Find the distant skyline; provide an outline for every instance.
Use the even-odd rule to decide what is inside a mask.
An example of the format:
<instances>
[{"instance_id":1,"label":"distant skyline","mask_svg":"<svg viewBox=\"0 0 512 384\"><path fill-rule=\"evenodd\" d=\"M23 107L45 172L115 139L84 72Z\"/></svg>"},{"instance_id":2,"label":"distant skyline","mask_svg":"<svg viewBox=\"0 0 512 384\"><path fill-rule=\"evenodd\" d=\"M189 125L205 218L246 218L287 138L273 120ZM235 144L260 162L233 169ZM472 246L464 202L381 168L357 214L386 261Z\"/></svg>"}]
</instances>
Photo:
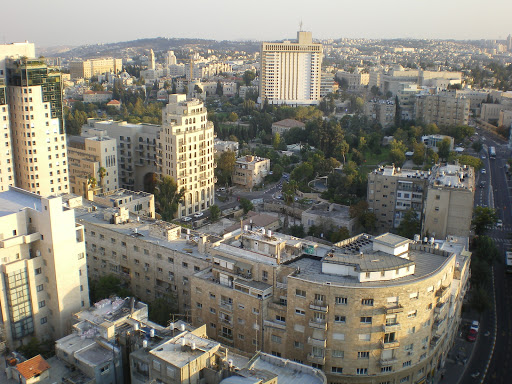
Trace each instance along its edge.
<instances>
[{"instance_id":1,"label":"distant skyline","mask_svg":"<svg viewBox=\"0 0 512 384\"><path fill-rule=\"evenodd\" d=\"M226 0L198 0L191 2L177 2L166 0L157 0L145 2L129 0L118 2L92 0L80 3L61 0L42 1L26 0L21 2L8 2L2 6L2 21L0 28L0 42L5 43L25 41L34 42L38 48L61 45L76 45L106 43L156 37L177 38L196 38L222 40L277 40L294 38L300 22L303 21L303 30L312 31L314 38L380 38L451 39L464 40L487 39L497 40L504 39L512 32L510 17L512 10L512 0L491 0L484 2L473 0L456 1L436 0L369 0L362 2L349 2L330 0L319 0L311 2L293 0L261 0L257 2Z\"/></svg>"}]
</instances>

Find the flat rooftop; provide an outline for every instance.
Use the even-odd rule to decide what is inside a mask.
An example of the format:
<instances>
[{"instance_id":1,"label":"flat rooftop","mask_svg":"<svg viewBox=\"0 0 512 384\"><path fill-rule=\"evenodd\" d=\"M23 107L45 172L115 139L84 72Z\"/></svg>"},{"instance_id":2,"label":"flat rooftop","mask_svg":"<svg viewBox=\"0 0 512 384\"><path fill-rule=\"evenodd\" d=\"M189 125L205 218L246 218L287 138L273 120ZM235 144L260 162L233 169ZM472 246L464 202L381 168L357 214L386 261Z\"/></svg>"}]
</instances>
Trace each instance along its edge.
<instances>
[{"instance_id":1,"label":"flat rooftop","mask_svg":"<svg viewBox=\"0 0 512 384\"><path fill-rule=\"evenodd\" d=\"M10 189L4 192L0 192L0 217L16 213L25 208L29 208L34 209L38 211L42 211L41 204L41 196L15 187L10 187Z\"/></svg>"}]
</instances>

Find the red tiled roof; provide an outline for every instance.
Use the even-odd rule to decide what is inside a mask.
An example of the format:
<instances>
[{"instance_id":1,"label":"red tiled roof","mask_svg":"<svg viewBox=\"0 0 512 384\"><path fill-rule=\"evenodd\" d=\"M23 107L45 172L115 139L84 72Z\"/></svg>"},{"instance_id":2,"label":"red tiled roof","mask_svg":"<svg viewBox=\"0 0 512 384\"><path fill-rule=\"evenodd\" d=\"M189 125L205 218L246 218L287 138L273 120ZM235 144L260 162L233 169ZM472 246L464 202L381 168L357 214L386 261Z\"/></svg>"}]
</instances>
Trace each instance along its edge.
<instances>
[{"instance_id":1,"label":"red tiled roof","mask_svg":"<svg viewBox=\"0 0 512 384\"><path fill-rule=\"evenodd\" d=\"M49 369L50 365L45 361L41 355L38 355L24 362L17 364L16 368L21 375L26 379L29 379Z\"/></svg>"},{"instance_id":2,"label":"red tiled roof","mask_svg":"<svg viewBox=\"0 0 512 384\"><path fill-rule=\"evenodd\" d=\"M95 91L87 90L89 91L84 91L83 94L112 94L112 92L110 91Z\"/></svg>"},{"instance_id":3,"label":"red tiled roof","mask_svg":"<svg viewBox=\"0 0 512 384\"><path fill-rule=\"evenodd\" d=\"M120 105L121 103L120 101L116 100L112 100L108 102L107 105Z\"/></svg>"}]
</instances>

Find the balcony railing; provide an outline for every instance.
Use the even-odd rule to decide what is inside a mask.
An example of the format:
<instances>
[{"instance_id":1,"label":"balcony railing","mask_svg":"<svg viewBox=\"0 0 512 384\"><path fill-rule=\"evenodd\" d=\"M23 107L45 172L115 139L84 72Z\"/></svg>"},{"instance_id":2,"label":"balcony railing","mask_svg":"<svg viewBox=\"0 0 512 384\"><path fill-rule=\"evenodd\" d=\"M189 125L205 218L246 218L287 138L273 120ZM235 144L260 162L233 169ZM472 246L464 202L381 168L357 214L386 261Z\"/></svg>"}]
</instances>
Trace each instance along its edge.
<instances>
[{"instance_id":1,"label":"balcony railing","mask_svg":"<svg viewBox=\"0 0 512 384\"><path fill-rule=\"evenodd\" d=\"M308 340L308 344L312 345L312 346L324 348L326 347L326 340L321 339L317 339L309 337Z\"/></svg>"},{"instance_id":2,"label":"balcony railing","mask_svg":"<svg viewBox=\"0 0 512 384\"><path fill-rule=\"evenodd\" d=\"M383 340L381 340L381 348L384 349L394 349L399 348L400 344L400 343L398 340L386 342Z\"/></svg>"},{"instance_id":3,"label":"balcony railing","mask_svg":"<svg viewBox=\"0 0 512 384\"><path fill-rule=\"evenodd\" d=\"M385 313L387 314L391 314L400 313L404 310L402 305L400 304L393 304L395 305L388 306L384 308Z\"/></svg>"},{"instance_id":4,"label":"balcony railing","mask_svg":"<svg viewBox=\"0 0 512 384\"><path fill-rule=\"evenodd\" d=\"M220 307L227 310L232 311L233 305L230 303L225 302L221 302L220 305Z\"/></svg>"},{"instance_id":5,"label":"balcony railing","mask_svg":"<svg viewBox=\"0 0 512 384\"><path fill-rule=\"evenodd\" d=\"M393 324L384 324L383 327L383 332L387 333L392 332L393 332L397 331L401 329L401 324L397 323Z\"/></svg>"},{"instance_id":6,"label":"balcony railing","mask_svg":"<svg viewBox=\"0 0 512 384\"><path fill-rule=\"evenodd\" d=\"M384 358L386 359L381 358L379 361L379 364L382 366L386 366L394 364L398 362L398 359L394 357L390 358Z\"/></svg>"},{"instance_id":7,"label":"balcony railing","mask_svg":"<svg viewBox=\"0 0 512 384\"><path fill-rule=\"evenodd\" d=\"M325 321L321 322L320 322L317 320L313 319L309 321L309 326L315 328L325 330L327 330L327 324Z\"/></svg>"},{"instance_id":8,"label":"balcony railing","mask_svg":"<svg viewBox=\"0 0 512 384\"><path fill-rule=\"evenodd\" d=\"M286 330L286 326L285 323L281 323L273 321L265 320L264 322L264 326L269 327L270 327L282 330Z\"/></svg>"},{"instance_id":9,"label":"balcony railing","mask_svg":"<svg viewBox=\"0 0 512 384\"><path fill-rule=\"evenodd\" d=\"M310 303L310 309L317 311L326 312L328 312L328 306L324 301L316 300Z\"/></svg>"},{"instance_id":10,"label":"balcony railing","mask_svg":"<svg viewBox=\"0 0 512 384\"><path fill-rule=\"evenodd\" d=\"M320 364L321 365L325 365L325 356L315 356L311 354L308 354L307 356L307 360L312 363Z\"/></svg>"}]
</instances>

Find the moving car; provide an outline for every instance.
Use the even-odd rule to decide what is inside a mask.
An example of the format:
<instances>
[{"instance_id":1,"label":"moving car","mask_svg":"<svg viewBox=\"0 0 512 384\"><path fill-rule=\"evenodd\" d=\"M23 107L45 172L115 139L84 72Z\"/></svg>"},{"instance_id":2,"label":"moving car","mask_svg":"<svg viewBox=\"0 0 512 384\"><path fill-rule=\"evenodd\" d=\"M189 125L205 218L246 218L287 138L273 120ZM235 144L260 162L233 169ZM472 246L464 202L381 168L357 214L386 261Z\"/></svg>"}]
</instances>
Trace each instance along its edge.
<instances>
[{"instance_id":1,"label":"moving car","mask_svg":"<svg viewBox=\"0 0 512 384\"><path fill-rule=\"evenodd\" d=\"M482 168L481 172L482 174L486 174L486 169L484 168Z\"/></svg>"},{"instance_id":2,"label":"moving car","mask_svg":"<svg viewBox=\"0 0 512 384\"><path fill-rule=\"evenodd\" d=\"M503 226L503 221L500 219L498 219L496 223L496 228L502 228Z\"/></svg>"},{"instance_id":3,"label":"moving car","mask_svg":"<svg viewBox=\"0 0 512 384\"><path fill-rule=\"evenodd\" d=\"M475 320L476 321L473 321L470 327L469 332L467 336L467 340L472 342L476 341L477 335L478 337L479 326L479 322Z\"/></svg>"}]
</instances>

